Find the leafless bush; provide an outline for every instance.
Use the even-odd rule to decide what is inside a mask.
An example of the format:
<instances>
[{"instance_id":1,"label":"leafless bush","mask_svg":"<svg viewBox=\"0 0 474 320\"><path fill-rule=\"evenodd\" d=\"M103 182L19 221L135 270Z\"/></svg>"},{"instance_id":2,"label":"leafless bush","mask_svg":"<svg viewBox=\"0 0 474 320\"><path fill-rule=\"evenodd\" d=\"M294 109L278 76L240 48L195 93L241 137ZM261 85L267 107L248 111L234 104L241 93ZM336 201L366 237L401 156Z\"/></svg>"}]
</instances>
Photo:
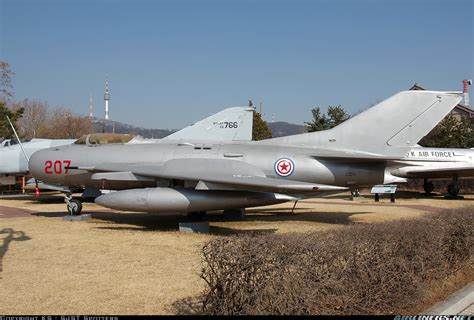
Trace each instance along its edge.
<instances>
[{"instance_id":1,"label":"leafless bush","mask_svg":"<svg viewBox=\"0 0 474 320\"><path fill-rule=\"evenodd\" d=\"M70 139L75 139L93 132L93 124L91 119L74 113L70 109L63 107L59 107L53 108L49 107L48 103L44 101L24 99L24 100L10 104L13 111L21 108L25 111L17 123L19 132L22 137L28 140L35 138Z\"/></svg>"},{"instance_id":2,"label":"leafless bush","mask_svg":"<svg viewBox=\"0 0 474 320\"><path fill-rule=\"evenodd\" d=\"M47 138L56 138L75 139L79 138L83 135L88 134L92 132L92 123L91 119L75 114L70 110L66 108L62 107L58 107L51 111L50 119L50 123L49 130L43 135Z\"/></svg>"},{"instance_id":3,"label":"leafless bush","mask_svg":"<svg viewBox=\"0 0 474 320\"><path fill-rule=\"evenodd\" d=\"M422 297L423 290L430 281L446 277L469 262L473 249L473 234L474 220L472 209L448 211L420 219L362 225L355 225L333 231L283 235L250 235L235 237L221 237L207 243L203 248L204 265L201 276L208 285L203 297L203 314L376 314L399 313L417 304Z\"/></svg>"},{"instance_id":4,"label":"leafless bush","mask_svg":"<svg viewBox=\"0 0 474 320\"><path fill-rule=\"evenodd\" d=\"M23 108L24 110L22 117L18 120L19 132L25 139L30 140L34 138L39 137L47 131L49 126L48 121L48 103L37 100L33 100L26 99L12 104L12 110Z\"/></svg>"}]
</instances>

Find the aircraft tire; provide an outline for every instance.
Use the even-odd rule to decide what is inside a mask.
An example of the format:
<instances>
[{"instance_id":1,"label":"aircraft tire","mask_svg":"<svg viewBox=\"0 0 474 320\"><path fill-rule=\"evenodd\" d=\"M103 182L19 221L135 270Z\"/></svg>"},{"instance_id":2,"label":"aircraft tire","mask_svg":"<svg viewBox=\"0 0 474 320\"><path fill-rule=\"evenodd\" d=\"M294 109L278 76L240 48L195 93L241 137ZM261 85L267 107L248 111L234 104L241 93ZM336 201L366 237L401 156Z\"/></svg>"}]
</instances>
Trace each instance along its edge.
<instances>
[{"instance_id":1,"label":"aircraft tire","mask_svg":"<svg viewBox=\"0 0 474 320\"><path fill-rule=\"evenodd\" d=\"M82 204L79 200L75 199L71 199L69 202L71 203L67 205L67 209L70 215L75 215L73 216L79 215L81 214L82 208Z\"/></svg>"},{"instance_id":2,"label":"aircraft tire","mask_svg":"<svg viewBox=\"0 0 474 320\"><path fill-rule=\"evenodd\" d=\"M460 188L456 184L452 183L448 185L447 190L450 195L454 197L457 197L460 191Z\"/></svg>"},{"instance_id":3,"label":"aircraft tire","mask_svg":"<svg viewBox=\"0 0 474 320\"><path fill-rule=\"evenodd\" d=\"M424 183L423 186L425 193L428 194L432 193L434 189L434 184L431 182L428 181Z\"/></svg>"}]
</instances>

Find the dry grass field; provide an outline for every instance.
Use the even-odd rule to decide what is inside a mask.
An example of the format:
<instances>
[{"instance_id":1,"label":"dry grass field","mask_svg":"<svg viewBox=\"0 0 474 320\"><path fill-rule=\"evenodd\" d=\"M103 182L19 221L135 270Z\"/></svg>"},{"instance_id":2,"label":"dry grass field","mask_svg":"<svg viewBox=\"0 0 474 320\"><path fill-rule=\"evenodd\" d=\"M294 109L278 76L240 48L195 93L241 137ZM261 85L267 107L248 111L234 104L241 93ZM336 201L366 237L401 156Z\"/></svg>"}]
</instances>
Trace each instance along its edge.
<instances>
[{"instance_id":1,"label":"dry grass field","mask_svg":"<svg viewBox=\"0 0 474 320\"><path fill-rule=\"evenodd\" d=\"M463 200L446 200L441 197L423 198L415 194L402 194L394 204L385 197L377 204L369 197L349 201L347 195L338 195L320 199L300 201L292 214L293 203L250 209L245 219L239 221L227 219L217 212L207 216L211 226L211 234L182 234L177 231L179 221L187 221L187 217L114 212L90 203L84 203L84 213L92 213L93 219L86 222L72 222L63 220L65 204L58 200L39 203L31 199L16 200L0 198L0 257L3 269L0 273L0 314L176 314L175 304L183 299L200 295L204 285L199 277L201 265L200 249L203 243L217 235L231 235L249 232L289 233L338 228L354 223L370 223L394 219L413 218L443 208L474 206L474 196L468 196ZM31 214L12 218L2 213L2 206L29 210Z\"/></svg>"}]
</instances>

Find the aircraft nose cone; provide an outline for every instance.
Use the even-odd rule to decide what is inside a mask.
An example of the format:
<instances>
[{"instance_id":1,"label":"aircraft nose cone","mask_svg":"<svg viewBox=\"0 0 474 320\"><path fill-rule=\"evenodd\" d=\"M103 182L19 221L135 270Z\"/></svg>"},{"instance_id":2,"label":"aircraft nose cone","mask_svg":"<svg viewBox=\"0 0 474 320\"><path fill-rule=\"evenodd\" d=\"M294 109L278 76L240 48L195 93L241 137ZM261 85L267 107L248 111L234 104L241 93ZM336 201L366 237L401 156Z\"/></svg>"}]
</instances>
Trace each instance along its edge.
<instances>
[{"instance_id":1,"label":"aircraft nose cone","mask_svg":"<svg viewBox=\"0 0 474 320\"><path fill-rule=\"evenodd\" d=\"M48 152L45 150L41 150L32 154L29 161L29 171L32 175L34 177L37 179L43 180L43 179L45 175L45 163L48 156Z\"/></svg>"}]
</instances>

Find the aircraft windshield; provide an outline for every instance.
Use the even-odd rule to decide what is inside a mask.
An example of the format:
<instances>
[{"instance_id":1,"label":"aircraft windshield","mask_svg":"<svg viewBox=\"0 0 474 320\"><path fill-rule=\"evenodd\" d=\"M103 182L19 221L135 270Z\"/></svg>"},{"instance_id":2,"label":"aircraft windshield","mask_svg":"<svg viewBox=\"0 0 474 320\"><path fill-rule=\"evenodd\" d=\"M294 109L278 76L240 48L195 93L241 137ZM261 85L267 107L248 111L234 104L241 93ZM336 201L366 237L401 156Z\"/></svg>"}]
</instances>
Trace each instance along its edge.
<instances>
[{"instance_id":1,"label":"aircraft windshield","mask_svg":"<svg viewBox=\"0 0 474 320\"><path fill-rule=\"evenodd\" d=\"M85 144L89 143L90 145L105 144L111 144L126 143L130 141L133 137L132 135L128 134L117 134L101 133L97 133L95 134L85 135L78 139L74 144Z\"/></svg>"}]
</instances>

